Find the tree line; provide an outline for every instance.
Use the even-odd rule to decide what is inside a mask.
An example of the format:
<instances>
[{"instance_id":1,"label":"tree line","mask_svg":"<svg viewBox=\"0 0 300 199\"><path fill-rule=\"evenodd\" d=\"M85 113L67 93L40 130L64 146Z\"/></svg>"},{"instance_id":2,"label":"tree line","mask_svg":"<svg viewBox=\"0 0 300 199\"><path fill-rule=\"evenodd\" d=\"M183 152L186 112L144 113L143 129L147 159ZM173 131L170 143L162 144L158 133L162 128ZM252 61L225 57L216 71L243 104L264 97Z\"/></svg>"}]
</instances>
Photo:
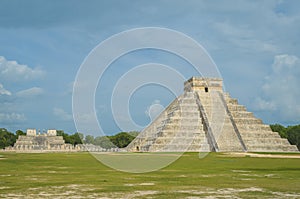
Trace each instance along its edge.
<instances>
[{"instance_id":1,"label":"tree line","mask_svg":"<svg viewBox=\"0 0 300 199\"><path fill-rule=\"evenodd\" d=\"M84 141L85 144L92 144L100 146L103 148L112 148L114 147L123 148L125 147L140 133L136 131L132 131L130 132L121 132L115 135L109 136L100 136L96 137L89 135L85 136Z\"/></svg>"},{"instance_id":2,"label":"tree line","mask_svg":"<svg viewBox=\"0 0 300 199\"><path fill-rule=\"evenodd\" d=\"M18 130L14 133L16 134L10 132L6 129L4 128L0 128L0 149L3 149L8 146L13 146L16 141L16 139L17 139L19 135L26 135L26 133L20 130Z\"/></svg>"},{"instance_id":3,"label":"tree line","mask_svg":"<svg viewBox=\"0 0 300 199\"><path fill-rule=\"evenodd\" d=\"M65 143L68 143L74 145L74 146L78 144L92 144L100 146L107 149L110 148L116 148L114 147L122 148L126 147L138 134L139 132L135 131L129 132L121 132L111 136L99 136L95 137L91 135L88 135L84 136L84 134L77 132L73 134L70 134L66 133L62 130L57 130L57 134L58 136L62 136L65 141ZM26 133L21 130L18 130L14 133L11 132L4 128L0 128L0 149L4 149L4 148L9 146L13 146L20 135L26 135Z\"/></svg>"},{"instance_id":4,"label":"tree line","mask_svg":"<svg viewBox=\"0 0 300 199\"><path fill-rule=\"evenodd\" d=\"M273 131L278 132L281 137L284 138L288 139L288 141L292 144L297 146L298 150L300 150L300 123L299 125L289 126L285 127L279 124L272 124L270 126L272 130Z\"/></svg>"},{"instance_id":5,"label":"tree line","mask_svg":"<svg viewBox=\"0 0 300 199\"><path fill-rule=\"evenodd\" d=\"M73 145L82 144L92 144L100 146L103 148L115 148L113 147L123 148L127 146L138 134L139 132L135 131L129 132L121 132L111 136L99 136L95 137L91 135L84 136L84 134L76 132L77 133L71 134L66 133L62 130L57 130L57 135L64 137L65 142ZM285 127L279 124L270 124L272 131L278 132L281 137L287 139L292 144L297 146L300 151L300 125L289 126ZM11 132L4 128L0 128L0 149L3 149L8 146L13 146L17 139L21 135L26 135L26 133L21 130L18 130L14 133Z\"/></svg>"},{"instance_id":6,"label":"tree line","mask_svg":"<svg viewBox=\"0 0 300 199\"><path fill-rule=\"evenodd\" d=\"M95 137L91 135L88 135L84 136L84 134L78 132L71 135L68 134L61 130L57 130L57 135L62 136L64 137L65 143L69 143L74 145L81 144L91 144L95 145L100 146L107 149L110 148L116 148L114 147L122 148L126 147L138 134L140 132L135 131L129 132L120 132L114 135L110 136L99 136Z\"/></svg>"}]
</instances>

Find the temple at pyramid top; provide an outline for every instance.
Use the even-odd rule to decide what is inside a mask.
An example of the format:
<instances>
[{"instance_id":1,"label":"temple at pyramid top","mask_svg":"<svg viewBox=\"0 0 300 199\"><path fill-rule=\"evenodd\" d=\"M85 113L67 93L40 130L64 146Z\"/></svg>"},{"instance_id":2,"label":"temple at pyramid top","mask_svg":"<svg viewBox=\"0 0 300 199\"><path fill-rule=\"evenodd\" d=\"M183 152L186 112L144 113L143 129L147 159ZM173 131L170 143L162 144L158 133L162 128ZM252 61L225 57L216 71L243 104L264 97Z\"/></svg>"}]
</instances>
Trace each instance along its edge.
<instances>
[{"instance_id":1,"label":"temple at pyramid top","mask_svg":"<svg viewBox=\"0 0 300 199\"><path fill-rule=\"evenodd\" d=\"M277 132L272 132L269 125L263 124L261 120L257 118L242 105L239 104L237 99L232 98L228 93L223 92L223 84L222 79L216 78L192 77L184 83L184 90L183 94L173 100L165 110L148 126L127 146L127 151L160 152L177 152L192 151L196 152L207 151L245 151L277 151L281 152L286 151L298 151L297 147L289 143L287 139L281 138Z\"/></svg>"},{"instance_id":2,"label":"temple at pyramid top","mask_svg":"<svg viewBox=\"0 0 300 199\"><path fill-rule=\"evenodd\" d=\"M195 91L200 92L208 92L212 90L217 91L222 91L223 87L222 85L223 83L222 79L216 78L211 78L197 77L193 77L191 78L185 82L184 83L184 91L187 92L191 92Z\"/></svg>"}]
</instances>

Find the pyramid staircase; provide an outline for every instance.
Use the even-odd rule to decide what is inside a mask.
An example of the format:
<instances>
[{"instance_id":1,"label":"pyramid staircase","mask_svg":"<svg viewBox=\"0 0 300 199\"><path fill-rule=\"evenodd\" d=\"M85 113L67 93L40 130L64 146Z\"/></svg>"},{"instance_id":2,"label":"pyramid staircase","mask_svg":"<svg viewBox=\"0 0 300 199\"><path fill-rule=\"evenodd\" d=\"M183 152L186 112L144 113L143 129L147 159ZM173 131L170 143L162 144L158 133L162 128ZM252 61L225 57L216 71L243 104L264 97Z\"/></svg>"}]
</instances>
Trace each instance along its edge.
<instances>
[{"instance_id":1,"label":"pyramid staircase","mask_svg":"<svg viewBox=\"0 0 300 199\"><path fill-rule=\"evenodd\" d=\"M289 151L294 152L298 151L297 147L289 143L287 139L281 138L277 132L272 132L269 126L262 123L260 119L255 118L251 112L248 112L244 106L238 104L237 100L230 97L229 93L223 93L222 88L222 79L196 78L194 77L185 82L185 92L177 98L146 128L127 146L127 151L162 152L178 152L193 151L197 152L220 151Z\"/></svg>"},{"instance_id":2,"label":"pyramid staircase","mask_svg":"<svg viewBox=\"0 0 300 199\"><path fill-rule=\"evenodd\" d=\"M262 120L256 118L252 113L247 111L245 107L241 105L239 105L237 100L230 97L230 96L227 92L224 96L226 102L229 110L231 113L233 118L246 146L248 151L254 151L259 152L263 151L270 152L278 152L287 151L294 152L292 151L299 152L296 146L289 143L287 139L283 138L276 132L272 131L269 125L263 124Z\"/></svg>"},{"instance_id":3,"label":"pyramid staircase","mask_svg":"<svg viewBox=\"0 0 300 199\"><path fill-rule=\"evenodd\" d=\"M210 151L210 150L202 123L194 96L193 92L187 92L180 96L174 100L158 118L139 135L127 148L136 151L154 151L152 152L165 151Z\"/></svg>"}]
</instances>

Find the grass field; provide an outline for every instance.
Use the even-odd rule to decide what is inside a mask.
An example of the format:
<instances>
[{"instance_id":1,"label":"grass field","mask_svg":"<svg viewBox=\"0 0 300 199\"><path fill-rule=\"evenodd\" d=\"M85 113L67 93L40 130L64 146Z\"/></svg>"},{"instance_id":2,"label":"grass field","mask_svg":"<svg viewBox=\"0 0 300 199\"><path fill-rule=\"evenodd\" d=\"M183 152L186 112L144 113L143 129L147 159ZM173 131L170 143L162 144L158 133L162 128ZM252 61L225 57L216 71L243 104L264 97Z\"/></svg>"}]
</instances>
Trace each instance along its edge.
<instances>
[{"instance_id":1,"label":"grass field","mask_svg":"<svg viewBox=\"0 0 300 199\"><path fill-rule=\"evenodd\" d=\"M221 153L211 153L203 159L199 159L197 153L186 153L182 157L172 164L165 168L155 172L135 174L116 171L105 166L88 153L39 153L35 154L9 153L0 153L0 198L121 198L222 198L226 197L235 198L300 198L300 159L284 158L257 158L245 156L246 157L228 157Z\"/></svg>"}]
</instances>

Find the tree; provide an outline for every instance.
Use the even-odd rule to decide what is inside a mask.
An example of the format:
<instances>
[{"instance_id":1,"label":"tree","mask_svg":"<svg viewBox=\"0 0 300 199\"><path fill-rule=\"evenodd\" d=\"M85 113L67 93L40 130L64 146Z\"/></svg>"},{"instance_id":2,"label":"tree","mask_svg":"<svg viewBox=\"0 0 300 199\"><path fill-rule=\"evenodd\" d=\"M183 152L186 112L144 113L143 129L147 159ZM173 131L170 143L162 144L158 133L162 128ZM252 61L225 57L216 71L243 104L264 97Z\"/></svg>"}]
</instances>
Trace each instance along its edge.
<instances>
[{"instance_id":1,"label":"tree","mask_svg":"<svg viewBox=\"0 0 300 199\"><path fill-rule=\"evenodd\" d=\"M278 132L281 137L283 138L287 138L287 129L283 126L279 124L274 124L269 126L271 127L271 128L273 132Z\"/></svg>"},{"instance_id":2,"label":"tree","mask_svg":"<svg viewBox=\"0 0 300 199\"><path fill-rule=\"evenodd\" d=\"M121 132L113 136L110 136L109 138L113 144L120 148L123 148L127 146L135 137L131 135L126 132Z\"/></svg>"},{"instance_id":3,"label":"tree","mask_svg":"<svg viewBox=\"0 0 300 199\"><path fill-rule=\"evenodd\" d=\"M84 140L84 134L82 133L77 132L80 139L83 140Z\"/></svg>"},{"instance_id":4,"label":"tree","mask_svg":"<svg viewBox=\"0 0 300 199\"><path fill-rule=\"evenodd\" d=\"M95 138L94 139L94 144L97 145L101 146L103 148L107 148L105 149L112 148L116 148L114 147L122 148L126 147L138 134L140 132L136 132L130 132L129 133L125 132L121 132L115 135L111 136L99 136ZM86 136L85 141L86 139L86 144L87 142L88 144L87 139L91 139L90 137Z\"/></svg>"},{"instance_id":5,"label":"tree","mask_svg":"<svg viewBox=\"0 0 300 199\"><path fill-rule=\"evenodd\" d=\"M67 143L71 143L71 139L70 139L69 135L62 130L57 130L57 136L62 136L66 144Z\"/></svg>"},{"instance_id":6,"label":"tree","mask_svg":"<svg viewBox=\"0 0 300 199\"><path fill-rule=\"evenodd\" d=\"M87 144L94 144L94 136L90 135L86 135L88 136L85 136L85 138L84 142Z\"/></svg>"},{"instance_id":7,"label":"tree","mask_svg":"<svg viewBox=\"0 0 300 199\"><path fill-rule=\"evenodd\" d=\"M57 134L58 136L62 136L65 141L65 143L68 143L73 145L82 144L81 136L82 138L83 136L83 134L82 133L78 133L78 132L72 135L69 135L62 130L57 130Z\"/></svg>"},{"instance_id":8,"label":"tree","mask_svg":"<svg viewBox=\"0 0 300 199\"><path fill-rule=\"evenodd\" d=\"M137 137L140 132L138 131L131 131L129 132L128 133L128 134L134 137Z\"/></svg>"},{"instance_id":9,"label":"tree","mask_svg":"<svg viewBox=\"0 0 300 199\"><path fill-rule=\"evenodd\" d=\"M17 138L21 135L26 135L26 133L21 130L17 130L15 133L17 137Z\"/></svg>"},{"instance_id":10,"label":"tree","mask_svg":"<svg viewBox=\"0 0 300 199\"><path fill-rule=\"evenodd\" d=\"M83 134L81 133L75 133L72 135L70 135L66 133L62 130L58 130L56 131L57 135L62 136L63 136L63 137L65 141L65 143L71 144L73 145L82 144L81 136L82 138L83 136Z\"/></svg>"},{"instance_id":11,"label":"tree","mask_svg":"<svg viewBox=\"0 0 300 199\"><path fill-rule=\"evenodd\" d=\"M297 146L300 151L300 125L295 125L297 126L289 126L287 129L287 137L290 143L294 145L298 145Z\"/></svg>"},{"instance_id":12,"label":"tree","mask_svg":"<svg viewBox=\"0 0 300 199\"><path fill-rule=\"evenodd\" d=\"M140 133L136 131L132 131L128 133L126 132L121 132L115 135L111 136L101 136L94 138L94 137L90 135L86 135L85 139L83 134L78 132L71 135L70 135L62 130L57 130L57 136L62 136L65 142L73 145L82 144L83 142L87 144L93 144L98 145L104 148L114 148L116 147L123 148L125 147ZM21 135L26 135L26 133L21 130L17 130L14 134L8 131L4 128L0 128L0 148L4 148L8 146L13 146L16 141L17 138Z\"/></svg>"},{"instance_id":13,"label":"tree","mask_svg":"<svg viewBox=\"0 0 300 199\"><path fill-rule=\"evenodd\" d=\"M109 136L99 136L94 139L94 144L102 147L103 148L107 149L111 148L115 148L116 146L112 143L108 137Z\"/></svg>"},{"instance_id":14,"label":"tree","mask_svg":"<svg viewBox=\"0 0 300 199\"><path fill-rule=\"evenodd\" d=\"M0 128L0 148L3 149L8 146L13 146L16 141L16 135L8 131L4 128Z\"/></svg>"},{"instance_id":15,"label":"tree","mask_svg":"<svg viewBox=\"0 0 300 199\"><path fill-rule=\"evenodd\" d=\"M56 133L57 131L57 136L63 136L63 134L65 134L63 130L57 130Z\"/></svg>"},{"instance_id":16,"label":"tree","mask_svg":"<svg viewBox=\"0 0 300 199\"><path fill-rule=\"evenodd\" d=\"M283 138L287 138L290 143L297 146L300 151L300 125L291 126L285 127L279 124L275 124L270 126L272 130L272 131L279 132L279 135Z\"/></svg>"},{"instance_id":17,"label":"tree","mask_svg":"<svg viewBox=\"0 0 300 199\"><path fill-rule=\"evenodd\" d=\"M82 141L80 137L80 133L76 132L78 133L72 134L74 135L69 136L70 140L70 143L73 145L82 144Z\"/></svg>"}]
</instances>

